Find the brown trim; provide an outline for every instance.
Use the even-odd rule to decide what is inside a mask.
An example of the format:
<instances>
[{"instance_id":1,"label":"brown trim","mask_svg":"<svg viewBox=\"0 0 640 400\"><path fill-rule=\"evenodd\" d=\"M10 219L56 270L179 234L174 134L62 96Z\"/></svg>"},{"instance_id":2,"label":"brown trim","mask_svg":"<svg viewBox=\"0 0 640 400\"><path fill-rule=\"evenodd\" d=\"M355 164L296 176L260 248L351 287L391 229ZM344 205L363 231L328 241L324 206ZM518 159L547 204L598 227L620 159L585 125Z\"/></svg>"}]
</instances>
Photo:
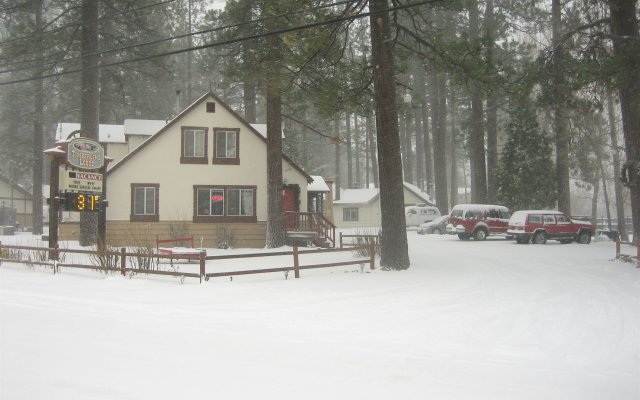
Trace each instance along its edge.
<instances>
[{"instance_id":1,"label":"brown trim","mask_svg":"<svg viewBox=\"0 0 640 400\"><path fill-rule=\"evenodd\" d=\"M257 222L257 186L237 185L239 186L229 185L193 185L193 222L196 223L244 223ZM197 213L197 193L199 189L223 189L225 193L224 211L225 215L223 216L199 216ZM228 203L226 200L228 189L249 189L253 190L253 207L254 215L250 216L228 216Z\"/></svg>"},{"instance_id":2,"label":"brown trim","mask_svg":"<svg viewBox=\"0 0 640 400\"><path fill-rule=\"evenodd\" d=\"M131 198L130 209L130 222L159 222L159 184L155 183L130 183L131 190L130 197ZM141 187L155 187L155 214L151 215L138 215L134 214L135 198L135 189Z\"/></svg>"},{"instance_id":3,"label":"brown trim","mask_svg":"<svg viewBox=\"0 0 640 400\"><path fill-rule=\"evenodd\" d=\"M139 153L169 130L180 121L182 117L190 112L207 100L213 100L221 107L233 116L245 127L257 137L264 142L266 147L266 139L241 116L232 109L217 96L213 92L209 91L176 116L154 135L145 141L112 166L107 172L108 175L117 170L129 160L134 157ZM287 156L283 153L283 159L287 161L290 165L306 178L308 183L313 182L313 178Z\"/></svg>"},{"instance_id":4,"label":"brown trim","mask_svg":"<svg viewBox=\"0 0 640 400\"><path fill-rule=\"evenodd\" d=\"M181 133L180 137L181 143L180 164L208 164L208 132L209 128L205 127L185 126L181 126ZM195 157L185 156L185 130L204 130L204 155L201 157Z\"/></svg>"},{"instance_id":5,"label":"brown trim","mask_svg":"<svg viewBox=\"0 0 640 400\"><path fill-rule=\"evenodd\" d=\"M229 128L213 127L213 147L212 164L221 165L240 165L240 128ZM217 158L217 134L220 132L235 132L236 142L236 157L232 158Z\"/></svg>"}]
</instances>

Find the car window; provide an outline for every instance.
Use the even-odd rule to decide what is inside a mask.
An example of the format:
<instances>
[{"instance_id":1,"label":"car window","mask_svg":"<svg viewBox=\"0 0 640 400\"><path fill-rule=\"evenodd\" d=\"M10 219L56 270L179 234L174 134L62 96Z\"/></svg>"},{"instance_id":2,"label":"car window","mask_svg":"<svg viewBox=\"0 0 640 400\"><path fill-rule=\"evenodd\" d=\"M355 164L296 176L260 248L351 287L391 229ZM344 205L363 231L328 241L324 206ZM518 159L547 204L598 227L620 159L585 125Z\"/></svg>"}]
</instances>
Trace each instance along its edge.
<instances>
[{"instance_id":1,"label":"car window","mask_svg":"<svg viewBox=\"0 0 640 400\"><path fill-rule=\"evenodd\" d=\"M555 224L555 217L552 215L544 215L543 218L544 224Z\"/></svg>"},{"instance_id":2,"label":"car window","mask_svg":"<svg viewBox=\"0 0 640 400\"><path fill-rule=\"evenodd\" d=\"M494 209L490 209L489 212L489 217L492 218L500 218L500 214L498 210Z\"/></svg>"},{"instance_id":3,"label":"car window","mask_svg":"<svg viewBox=\"0 0 640 400\"><path fill-rule=\"evenodd\" d=\"M529 214L528 220L530 224L539 224L542 222L542 218L541 215L531 214L530 216Z\"/></svg>"},{"instance_id":4,"label":"car window","mask_svg":"<svg viewBox=\"0 0 640 400\"><path fill-rule=\"evenodd\" d=\"M500 215L500 218L504 219L508 219L512 216L511 215L510 211L506 210L501 210L499 211Z\"/></svg>"},{"instance_id":5,"label":"car window","mask_svg":"<svg viewBox=\"0 0 640 400\"><path fill-rule=\"evenodd\" d=\"M458 218L462 217L463 213L463 210L461 209L453 209L450 214L451 217L458 217Z\"/></svg>"},{"instance_id":6,"label":"car window","mask_svg":"<svg viewBox=\"0 0 640 400\"><path fill-rule=\"evenodd\" d=\"M556 216L558 223L568 223L571 221L564 215L558 215Z\"/></svg>"},{"instance_id":7,"label":"car window","mask_svg":"<svg viewBox=\"0 0 640 400\"><path fill-rule=\"evenodd\" d=\"M416 210L412 209L409 209L408 212L408 214L417 214Z\"/></svg>"}]
</instances>

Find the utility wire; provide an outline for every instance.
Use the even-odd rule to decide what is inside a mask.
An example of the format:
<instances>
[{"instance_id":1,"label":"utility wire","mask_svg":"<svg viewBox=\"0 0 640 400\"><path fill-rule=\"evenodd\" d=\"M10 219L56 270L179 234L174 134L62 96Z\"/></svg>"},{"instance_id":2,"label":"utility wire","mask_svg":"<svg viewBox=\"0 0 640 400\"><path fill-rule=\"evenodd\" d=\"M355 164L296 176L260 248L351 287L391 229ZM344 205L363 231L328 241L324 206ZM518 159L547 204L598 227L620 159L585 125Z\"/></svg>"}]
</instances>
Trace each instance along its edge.
<instances>
[{"instance_id":1,"label":"utility wire","mask_svg":"<svg viewBox=\"0 0 640 400\"><path fill-rule=\"evenodd\" d=\"M325 8L344 5L352 2L352 0L345 0L339 2L310 8L292 11L273 16L260 18L255 20L242 22L224 26L211 28L195 32L182 34L141 43L111 49L101 50L99 52L68 58L61 60L54 59L49 61L45 60L44 64L51 66L60 63L65 63L91 56L101 56L105 54L133 49L139 47L143 47L193 36L213 33L227 29L237 28L246 25L255 24L269 20L293 15L301 13L305 13L319 10ZM20 71L33 68L39 68L43 65L39 63L40 64L28 65L17 68L1 70L0 74ZM22 65L36 62L36 60L26 60L10 64L5 64L5 67L16 65Z\"/></svg>"},{"instance_id":2,"label":"utility wire","mask_svg":"<svg viewBox=\"0 0 640 400\"><path fill-rule=\"evenodd\" d=\"M424 0L419 2L391 7L374 13L370 11L366 12L333 18L323 21L300 25L252 35L210 43L202 45L189 47L161 53L103 64L93 67L99 69L143 61L200 50L253 40L275 35L279 35L296 31L329 25L345 21L350 21L386 12L401 10L438 2L442 0ZM57 77L81 72L83 69L74 69L72 70L64 71L43 75L39 77L33 77L2 82L0 82L0 86L4 86L12 84L28 82L39 79Z\"/></svg>"},{"instance_id":3,"label":"utility wire","mask_svg":"<svg viewBox=\"0 0 640 400\"><path fill-rule=\"evenodd\" d=\"M0 42L0 46L3 45L26 40L32 40L38 36L46 34L54 33L67 28L78 27L83 24L76 22L63 25L47 30L42 31L42 32L20 37L8 39ZM113 18L120 15L125 15L137 12L141 10L163 5L173 2L177 0L167 0L152 4L129 10L117 11L111 14L102 16L97 19L99 20L105 20Z\"/></svg>"}]
</instances>

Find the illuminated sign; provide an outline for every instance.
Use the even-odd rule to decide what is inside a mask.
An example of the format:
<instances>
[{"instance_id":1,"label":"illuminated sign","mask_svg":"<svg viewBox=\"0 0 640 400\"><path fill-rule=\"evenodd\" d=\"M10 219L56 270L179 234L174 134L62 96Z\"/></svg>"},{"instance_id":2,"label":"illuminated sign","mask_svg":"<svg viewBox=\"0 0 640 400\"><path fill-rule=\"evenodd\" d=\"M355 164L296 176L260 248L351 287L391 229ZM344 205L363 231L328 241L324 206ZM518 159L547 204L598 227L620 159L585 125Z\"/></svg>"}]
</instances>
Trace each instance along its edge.
<instances>
[{"instance_id":1,"label":"illuminated sign","mask_svg":"<svg viewBox=\"0 0 640 400\"><path fill-rule=\"evenodd\" d=\"M64 202L64 211L80 211L95 212L100 211L101 196L96 194L67 192L63 194Z\"/></svg>"},{"instance_id":2,"label":"illuminated sign","mask_svg":"<svg viewBox=\"0 0 640 400\"><path fill-rule=\"evenodd\" d=\"M102 191L103 175L99 173L85 172L64 170L60 170L60 185L59 187L60 191L86 192L97 193L101 193Z\"/></svg>"},{"instance_id":3,"label":"illuminated sign","mask_svg":"<svg viewBox=\"0 0 640 400\"><path fill-rule=\"evenodd\" d=\"M77 168L90 170L103 168L104 162L104 149L102 145L92 140L85 138L77 138L70 141L67 148L67 160L69 164Z\"/></svg>"},{"instance_id":4,"label":"illuminated sign","mask_svg":"<svg viewBox=\"0 0 640 400\"><path fill-rule=\"evenodd\" d=\"M224 196L222 195L212 195L211 198L212 201L224 201Z\"/></svg>"}]
</instances>

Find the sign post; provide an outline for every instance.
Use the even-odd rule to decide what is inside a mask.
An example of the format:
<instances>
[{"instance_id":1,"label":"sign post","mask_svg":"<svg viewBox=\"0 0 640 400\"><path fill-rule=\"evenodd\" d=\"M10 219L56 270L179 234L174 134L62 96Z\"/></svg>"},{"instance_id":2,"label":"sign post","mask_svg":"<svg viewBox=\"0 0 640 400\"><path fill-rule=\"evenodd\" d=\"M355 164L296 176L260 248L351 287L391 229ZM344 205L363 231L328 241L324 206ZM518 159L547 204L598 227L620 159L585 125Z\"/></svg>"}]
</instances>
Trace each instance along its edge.
<instances>
[{"instance_id":1,"label":"sign post","mask_svg":"<svg viewBox=\"0 0 640 400\"><path fill-rule=\"evenodd\" d=\"M81 242L94 242L96 232L94 227L83 227L82 215L89 216L85 213L98 213L97 223L98 247L104 250L106 239L106 183L105 177L107 164L103 146L97 142L82 136L82 131L75 131L70 137L77 134L81 136L70 140L57 142L57 147L43 151L51 158L49 210L49 247L57 249L49 255L49 259L57 259L59 221L58 216L61 209L68 211L76 211L81 213L80 233L81 245L86 245ZM61 169L62 164L65 168Z\"/></svg>"}]
</instances>

